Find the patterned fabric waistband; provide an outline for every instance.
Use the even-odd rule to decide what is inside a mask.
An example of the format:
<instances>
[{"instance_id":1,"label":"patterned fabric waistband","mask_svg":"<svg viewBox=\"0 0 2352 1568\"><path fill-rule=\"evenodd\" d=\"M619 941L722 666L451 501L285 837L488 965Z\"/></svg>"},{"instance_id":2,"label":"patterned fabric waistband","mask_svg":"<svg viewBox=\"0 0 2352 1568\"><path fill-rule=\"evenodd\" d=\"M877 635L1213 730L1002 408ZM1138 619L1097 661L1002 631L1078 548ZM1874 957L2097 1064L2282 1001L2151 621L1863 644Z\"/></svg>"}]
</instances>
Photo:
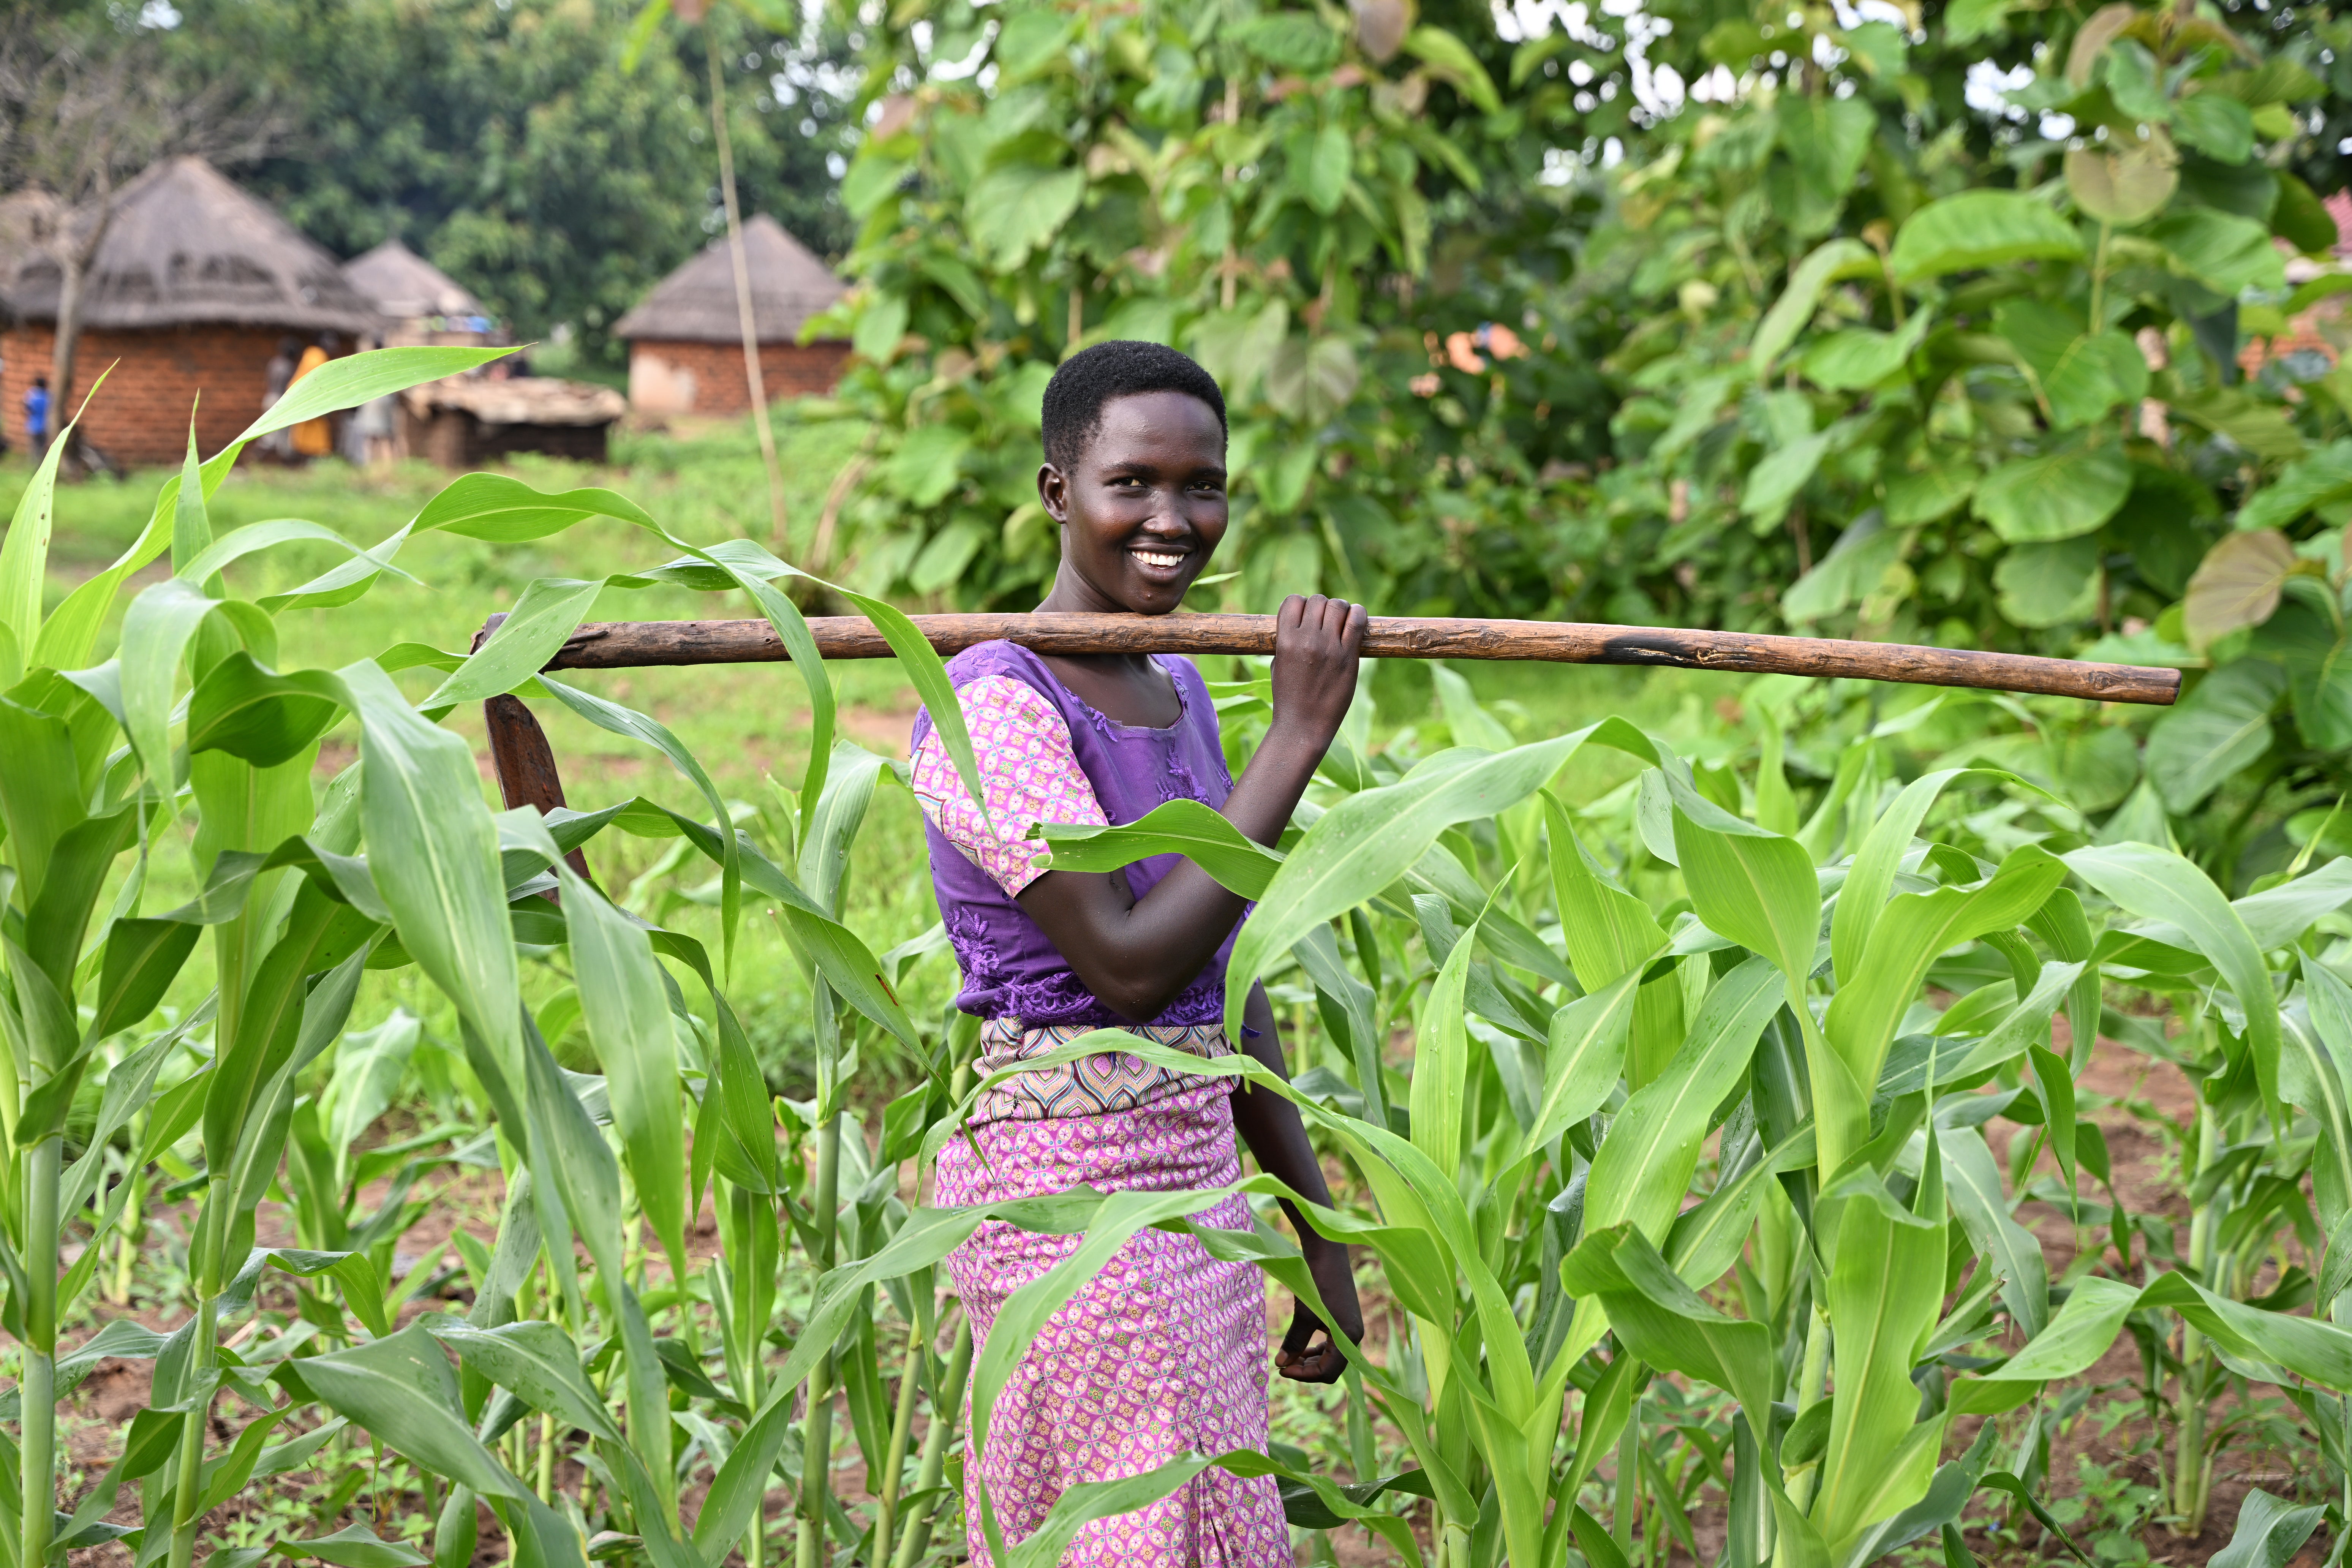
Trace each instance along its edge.
<instances>
[{"instance_id":1,"label":"patterned fabric waistband","mask_svg":"<svg viewBox=\"0 0 2352 1568\"><path fill-rule=\"evenodd\" d=\"M1047 1068L1026 1070L978 1096L971 1123L1067 1118L1130 1110L1204 1082L1218 1082L1230 1089L1234 1080L1207 1079L1149 1064L1127 1053L1107 1052ZM1052 1051L1092 1031L1096 1025L1062 1025L1026 1028L1016 1018L1000 1017L985 1024L977 1071L984 1078ZM1126 1031L1160 1046L1207 1059L1230 1054L1221 1025L1128 1026Z\"/></svg>"}]
</instances>

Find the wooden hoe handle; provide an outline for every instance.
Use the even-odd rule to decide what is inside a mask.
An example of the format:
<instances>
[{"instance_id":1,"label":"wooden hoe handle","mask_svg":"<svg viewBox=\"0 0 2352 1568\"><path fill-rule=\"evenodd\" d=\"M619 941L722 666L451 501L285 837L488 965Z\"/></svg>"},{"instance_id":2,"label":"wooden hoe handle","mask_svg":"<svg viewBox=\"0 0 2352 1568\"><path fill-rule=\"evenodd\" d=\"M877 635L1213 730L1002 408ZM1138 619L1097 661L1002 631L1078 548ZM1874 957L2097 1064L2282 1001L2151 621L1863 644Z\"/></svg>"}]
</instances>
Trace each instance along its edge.
<instances>
[{"instance_id":1,"label":"wooden hoe handle","mask_svg":"<svg viewBox=\"0 0 2352 1568\"><path fill-rule=\"evenodd\" d=\"M1882 643L1592 624L1452 618L1374 618L1367 628L1366 656L1647 666L1874 679L2169 706L2177 698L2181 674L2171 669ZM1275 642L1274 616L1188 613L1151 618L1117 614L944 614L911 617L936 651L944 657L988 640L1010 640L1043 653L1272 654ZM582 626L546 666L550 670L782 662L789 656L765 620L599 623ZM528 708L509 694L488 700L485 714L493 763L507 805L559 806L565 801L551 744ZM818 651L826 658L887 658L891 649L866 617L838 616L808 621ZM478 649L506 617L499 614L474 638ZM566 858L585 878L585 859L575 848Z\"/></svg>"},{"instance_id":2,"label":"wooden hoe handle","mask_svg":"<svg viewBox=\"0 0 2352 1568\"><path fill-rule=\"evenodd\" d=\"M1594 624L1454 618L1373 617L1363 650L1368 657L1532 661L1675 668L1863 679L2159 705L2174 702L2181 681L2179 670L1897 644ZM911 619L943 657L989 640L1006 639L1044 653L1272 654L1274 616L1183 613L1163 616L1036 613L935 615ZM552 670L780 661L788 655L765 620L598 623L583 625L547 665ZM820 653L828 658L888 658L887 643L864 616L814 617L808 622Z\"/></svg>"}]
</instances>

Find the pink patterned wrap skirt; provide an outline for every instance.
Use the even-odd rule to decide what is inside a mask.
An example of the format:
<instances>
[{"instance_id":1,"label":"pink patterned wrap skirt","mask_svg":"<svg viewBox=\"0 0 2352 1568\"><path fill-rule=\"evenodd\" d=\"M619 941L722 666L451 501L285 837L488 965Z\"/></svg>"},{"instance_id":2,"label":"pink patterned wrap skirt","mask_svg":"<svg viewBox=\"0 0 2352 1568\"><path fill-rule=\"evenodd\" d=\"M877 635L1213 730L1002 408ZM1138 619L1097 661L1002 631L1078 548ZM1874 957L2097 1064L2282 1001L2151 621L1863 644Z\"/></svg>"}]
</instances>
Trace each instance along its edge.
<instances>
[{"instance_id":1,"label":"pink patterned wrap skirt","mask_svg":"<svg viewBox=\"0 0 2352 1568\"><path fill-rule=\"evenodd\" d=\"M1007 1544L1031 1534L1069 1486L1139 1474L1190 1454L1266 1447L1267 1340L1264 1280L1252 1266L1216 1262L1192 1237L1143 1229L1048 1321L1011 1376L993 1410L987 1446L966 1480L967 1540L972 1563L993 1567L982 1523L978 1482L983 1479ZM1100 1190L1196 1191L1235 1182L1240 1173L1227 1080L1159 1077L1130 1057L1104 1064L1121 1081L1107 1094L1079 1094L1084 1114L996 1103L999 1118L971 1127L986 1164L962 1138L950 1142L938 1161L934 1203L943 1207L1059 1193L1086 1183ZM1238 1479L1212 1468L1157 1504L1086 1525L1061 1561L1075 1568L1290 1568L1294 1554L1273 1478ZM1081 1237L1033 1234L990 1220L946 1262L982 1342L1009 1297L1076 1250ZM1046 1050L1076 1029L1028 1031L1016 1044L1001 1026L991 1029L992 1058ZM1203 1225L1246 1230L1253 1224L1245 1200L1233 1196L1194 1216ZM1213 1041L1164 1041L1205 1055L1223 1054L1222 1035Z\"/></svg>"}]
</instances>

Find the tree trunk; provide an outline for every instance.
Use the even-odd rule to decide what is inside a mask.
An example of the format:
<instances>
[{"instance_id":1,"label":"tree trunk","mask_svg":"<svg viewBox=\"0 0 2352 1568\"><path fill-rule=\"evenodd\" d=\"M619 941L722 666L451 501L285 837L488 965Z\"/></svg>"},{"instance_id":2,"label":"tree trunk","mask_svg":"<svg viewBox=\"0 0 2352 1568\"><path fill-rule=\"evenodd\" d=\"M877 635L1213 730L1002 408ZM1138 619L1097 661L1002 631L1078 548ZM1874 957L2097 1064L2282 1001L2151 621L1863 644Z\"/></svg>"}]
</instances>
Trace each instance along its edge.
<instances>
[{"instance_id":1,"label":"tree trunk","mask_svg":"<svg viewBox=\"0 0 2352 1568\"><path fill-rule=\"evenodd\" d=\"M759 351L759 343L726 115L723 69L716 33L707 25L704 29L709 63L712 122L720 169L720 184L727 220L748 390L766 476L773 548L780 553L788 553L787 521L781 471L772 433Z\"/></svg>"},{"instance_id":2,"label":"tree trunk","mask_svg":"<svg viewBox=\"0 0 2352 1568\"><path fill-rule=\"evenodd\" d=\"M112 193L110 188L96 199L96 218L87 238L78 242L72 233L70 216L60 216L58 238L50 250L60 269L60 283L50 376L49 439L56 440L62 426L73 416L76 366L88 277L112 218ZM71 467L76 456L69 450L61 458L61 467Z\"/></svg>"}]
</instances>

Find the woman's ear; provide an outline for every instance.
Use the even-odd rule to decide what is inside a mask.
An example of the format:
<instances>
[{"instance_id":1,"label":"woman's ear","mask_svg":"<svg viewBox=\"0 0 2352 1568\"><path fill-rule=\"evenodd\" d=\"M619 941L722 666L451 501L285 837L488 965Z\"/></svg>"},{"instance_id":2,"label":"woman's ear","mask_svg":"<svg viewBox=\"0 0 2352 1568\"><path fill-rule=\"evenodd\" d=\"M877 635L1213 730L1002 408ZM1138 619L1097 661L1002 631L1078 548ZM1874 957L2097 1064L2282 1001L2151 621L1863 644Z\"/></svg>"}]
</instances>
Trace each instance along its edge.
<instances>
[{"instance_id":1,"label":"woman's ear","mask_svg":"<svg viewBox=\"0 0 2352 1568\"><path fill-rule=\"evenodd\" d=\"M1036 481L1041 505L1050 519L1058 525L1067 523L1068 500L1068 481L1061 470L1050 462L1041 464Z\"/></svg>"}]
</instances>

